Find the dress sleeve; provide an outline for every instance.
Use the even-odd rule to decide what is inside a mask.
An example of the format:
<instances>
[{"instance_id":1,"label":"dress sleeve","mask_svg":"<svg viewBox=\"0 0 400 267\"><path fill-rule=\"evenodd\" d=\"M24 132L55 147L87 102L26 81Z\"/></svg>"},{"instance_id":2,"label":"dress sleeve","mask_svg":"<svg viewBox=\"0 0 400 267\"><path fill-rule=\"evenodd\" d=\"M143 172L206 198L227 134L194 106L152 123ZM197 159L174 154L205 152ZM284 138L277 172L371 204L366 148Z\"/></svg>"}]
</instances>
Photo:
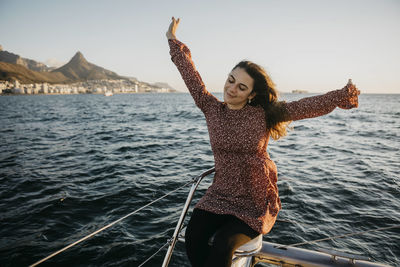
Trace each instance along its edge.
<instances>
[{"instance_id":1,"label":"dress sleeve","mask_svg":"<svg viewBox=\"0 0 400 267\"><path fill-rule=\"evenodd\" d=\"M346 86L345 88L338 90L331 91L325 94L311 97L304 98L297 101L290 102L284 103L284 107L286 111L287 116L287 120L295 121L308 118L312 118L320 116L327 114L331 112L337 107L346 108L350 108L358 106L358 99L353 99L358 96L349 95ZM357 105L352 105L356 100Z\"/></svg>"},{"instance_id":2,"label":"dress sleeve","mask_svg":"<svg viewBox=\"0 0 400 267\"><path fill-rule=\"evenodd\" d=\"M169 39L168 41L170 48L170 53L172 62L173 61L181 75L185 83L197 106L205 113L208 108L210 103L214 103L218 101L212 94L207 91L200 75L197 71L195 67L194 63L191 58L191 54L189 48L184 44L178 40L174 39Z\"/></svg>"}]
</instances>

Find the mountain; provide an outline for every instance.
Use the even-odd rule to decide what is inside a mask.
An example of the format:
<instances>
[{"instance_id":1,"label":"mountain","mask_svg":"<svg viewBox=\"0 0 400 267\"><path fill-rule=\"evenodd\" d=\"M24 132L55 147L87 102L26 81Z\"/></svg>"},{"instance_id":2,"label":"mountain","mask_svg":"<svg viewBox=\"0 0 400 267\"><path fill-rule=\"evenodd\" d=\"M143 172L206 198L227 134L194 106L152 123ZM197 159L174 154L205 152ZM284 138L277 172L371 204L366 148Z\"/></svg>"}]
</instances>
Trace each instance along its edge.
<instances>
[{"instance_id":1,"label":"mountain","mask_svg":"<svg viewBox=\"0 0 400 267\"><path fill-rule=\"evenodd\" d=\"M13 64L17 64L25 67L31 70L36 71L43 72L48 71L51 69L48 67L44 64L30 59L24 58L16 54L11 53L7 51L2 51L4 50L0 49L0 62L4 62Z\"/></svg>"},{"instance_id":2,"label":"mountain","mask_svg":"<svg viewBox=\"0 0 400 267\"><path fill-rule=\"evenodd\" d=\"M107 70L103 68L90 63L86 60L81 52L77 52L74 56L68 63L61 67L52 71L53 73L60 72L66 77L72 80L78 81L89 80L112 79L122 79L124 78L111 71Z\"/></svg>"},{"instance_id":3,"label":"mountain","mask_svg":"<svg viewBox=\"0 0 400 267\"><path fill-rule=\"evenodd\" d=\"M172 91L177 91L167 83L163 82L157 82L152 84L155 86L161 88L166 88Z\"/></svg>"},{"instance_id":4,"label":"mountain","mask_svg":"<svg viewBox=\"0 0 400 267\"><path fill-rule=\"evenodd\" d=\"M45 65L28 59L25 59L15 54L5 51L0 51L0 80L10 80L17 79L22 83L31 83L33 82L38 83L42 82L55 83L71 83L89 80L114 79L126 79L113 72L93 64L86 60L81 52L77 52L68 63L56 69L49 72L49 68Z\"/></svg>"},{"instance_id":5,"label":"mountain","mask_svg":"<svg viewBox=\"0 0 400 267\"><path fill-rule=\"evenodd\" d=\"M65 77L62 73L40 72L34 71L27 68L22 65L3 62L0 62L0 80L4 80L11 81L16 79L23 83L41 83L45 82L50 83L65 83L69 81L67 77Z\"/></svg>"},{"instance_id":6,"label":"mountain","mask_svg":"<svg viewBox=\"0 0 400 267\"><path fill-rule=\"evenodd\" d=\"M40 83L49 83L51 84L62 83L66 84L91 80L127 80L137 85L147 88L169 88L170 92L175 91L172 87L165 83L160 83L152 84L140 81L133 77L126 77L120 76L116 73L91 63L87 61L81 52L77 52L68 63L56 69L50 68L43 64L29 59L23 58L18 55L5 51L3 51L0 44L0 80L10 81L19 80L21 84Z\"/></svg>"}]
</instances>

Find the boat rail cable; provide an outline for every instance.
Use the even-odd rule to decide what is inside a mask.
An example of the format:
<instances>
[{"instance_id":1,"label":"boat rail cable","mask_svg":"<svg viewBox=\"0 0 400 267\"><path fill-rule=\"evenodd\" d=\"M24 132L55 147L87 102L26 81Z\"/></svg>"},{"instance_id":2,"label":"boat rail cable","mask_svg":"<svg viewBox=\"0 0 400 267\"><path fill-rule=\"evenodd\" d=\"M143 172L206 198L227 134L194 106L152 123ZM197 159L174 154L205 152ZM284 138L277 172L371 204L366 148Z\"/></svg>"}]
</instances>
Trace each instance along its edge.
<instances>
[{"instance_id":1,"label":"boat rail cable","mask_svg":"<svg viewBox=\"0 0 400 267\"><path fill-rule=\"evenodd\" d=\"M124 216L114 221L84 237L70 244L59 250L40 260L30 265L30 267L34 267L48 260L70 248L75 246L84 241L109 228L114 225L131 216L159 201L187 186L196 182L197 182L198 178L197 176L190 181L177 188L154 200ZM169 244L168 242L166 245Z\"/></svg>"},{"instance_id":2,"label":"boat rail cable","mask_svg":"<svg viewBox=\"0 0 400 267\"><path fill-rule=\"evenodd\" d=\"M400 225L395 225L393 226L385 227L356 232L345 234L328 237L314 240L297 243L292 244L288 245L283 245L276 248L283 249L290 247L294 247L301 246L303 245L316 243L328 240L332 240L337 239L348 237L350 236L361 235L371 232L383 231L398 228L400 228Z\"/></svg>"},{"instance_id":3,"label":"boat rail cable","mask_svg":"<svg viewBox=\"0 0 400 267\"><path fill-rule=\"evenodd\" d=\"M142 267L145 264L155 256L167 246L169 246L171 244L172 240L172 238L171 238L163 245L153 254L149 257L143 262L139 265L138 266L138 267Z\"/></svg>"}]
</instances>

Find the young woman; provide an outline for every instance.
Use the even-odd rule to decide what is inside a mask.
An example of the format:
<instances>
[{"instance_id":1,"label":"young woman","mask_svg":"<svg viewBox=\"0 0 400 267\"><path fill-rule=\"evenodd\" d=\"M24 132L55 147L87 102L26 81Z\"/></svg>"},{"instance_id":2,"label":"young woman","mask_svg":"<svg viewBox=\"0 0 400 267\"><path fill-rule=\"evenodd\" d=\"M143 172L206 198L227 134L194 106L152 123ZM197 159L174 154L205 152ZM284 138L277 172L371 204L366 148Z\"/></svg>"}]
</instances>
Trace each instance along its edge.
<instances>
[{"instance_id":1,"label":"young woman","mask_svg":"<svg viewBox=\"0 0 400 267\"><path fill-rule=\"evenodd\" d=\"M359 91L350 82L342 89L329 92L323 95L311 97L288 103L278 101L274 85L264 69L252 62L244 61L237 64L229 74L224 87L224 102L221 102L206 90L205 86L191 59L190 49L178 40L175 34L180 20L173 18L166 35L169 43L171 58L177 67L196 104L205 115L215 162L215 176L212 184L196 206L194 210L186 231L186 250L192 266L230 266L233 254L237 248L259 235L268 233L273 226L281 206L277 185L277 168L266 151L269 137L276 139L286 134L286 125L291 121L320 116L329 113L337 107L348 109L357 107ZM209 246L209 239L214 236L213 242Z\"/></svg>"}]
</instances>

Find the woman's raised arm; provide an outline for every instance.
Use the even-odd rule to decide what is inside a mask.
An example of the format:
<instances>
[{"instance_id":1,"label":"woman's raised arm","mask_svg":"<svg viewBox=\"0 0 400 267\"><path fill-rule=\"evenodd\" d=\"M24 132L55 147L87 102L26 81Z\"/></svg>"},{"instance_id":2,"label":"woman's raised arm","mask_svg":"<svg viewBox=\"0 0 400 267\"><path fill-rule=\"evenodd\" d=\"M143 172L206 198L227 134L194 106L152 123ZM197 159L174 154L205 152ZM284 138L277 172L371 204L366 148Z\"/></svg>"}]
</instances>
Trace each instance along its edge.
<instances>
[{"instance_id":1,"label":"woman's raised arm","mask_svg":"<svg viewBox=\"0 0 400 267\"><path fill-rule=\"evenodd\" d=\"M172 20L166 34L169 43L171 59L174 63L178 69L197 106L205 113L209 104L214 103L218 101L214 96L207 91L200 75L197 71L193 62L191 58L191 54L189 49L186 45L179 41L176 37L176 31L180 21L180 19L176 20L173 16Z\"/></svg>"},{"instance_id":2,"label":"woman's raised arm","mask_svg":"<svg viewBox=\"0 0 400 267\"><path fill-rule=\"evenodd\" d=\"M331 112L337 107L344 109L349 109L358 107L358 96L360 92L353 83L349 80L348 84L344 88L337 90L331 91L323 95L314 96L301 99L300 100L287 103L285 103L285 108L288 114L287 119L293 121L303 119L316 117L321 116L327 114Z\"/></svg>"}]
</instances>

